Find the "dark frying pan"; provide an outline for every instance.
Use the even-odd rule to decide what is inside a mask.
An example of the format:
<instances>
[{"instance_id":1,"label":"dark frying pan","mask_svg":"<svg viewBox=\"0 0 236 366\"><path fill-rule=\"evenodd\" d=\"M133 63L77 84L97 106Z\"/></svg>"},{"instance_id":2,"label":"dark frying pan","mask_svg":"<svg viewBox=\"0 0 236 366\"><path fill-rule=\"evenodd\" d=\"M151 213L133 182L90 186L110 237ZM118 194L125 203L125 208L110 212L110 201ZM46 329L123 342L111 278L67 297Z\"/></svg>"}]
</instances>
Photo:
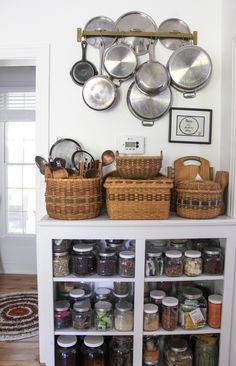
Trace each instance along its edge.
<instances>
[{"instance_id":1,"label":"dark frying pan","mask_svg":"<svg viewBox=\"0 0 236 366\"><path fill-rule=\"evenodd\" d=\"M86 58L86 54L87 42L88 41L84 40L81 42L82 54L82 59L74 64L70 72L71 77L73 81L77 84L81 86L83 86L87 80L94 76L98 74L96 67L89 61Z\"/></svg>"}]
</instances>

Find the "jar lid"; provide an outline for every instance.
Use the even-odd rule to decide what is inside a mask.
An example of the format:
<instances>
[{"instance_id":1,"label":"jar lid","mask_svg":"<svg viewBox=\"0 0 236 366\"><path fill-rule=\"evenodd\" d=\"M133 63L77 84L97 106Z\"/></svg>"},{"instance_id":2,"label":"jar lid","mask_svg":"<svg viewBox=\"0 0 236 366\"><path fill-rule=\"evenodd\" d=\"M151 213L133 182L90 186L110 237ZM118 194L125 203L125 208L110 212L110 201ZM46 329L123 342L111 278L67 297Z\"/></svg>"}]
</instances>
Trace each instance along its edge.
<instances>
[{"instance_id":1,"label":"jar lid","mask_svg":"<svg viewBox=\"0 0 236 366\"><path fill-rule=\"evenodd\" d=\"M208 247L204 248L204 253L212 255L216 255L221 253L221 248L217 247Z\"/></svg>"},{"instance_id":2,"label":"jar lid","mask_svg":"<svg viewBox=\"0 0 236 366\"><path fill-rule=\"evenodd\" d=\"M155 240L146 240L146 244L151 245L153 246L162 248L166 246L167 244L168 243L164 240L161 240L157 239Z\"/></svg>"},{"instance_id":3,"label":"jar lid","mask_svg":"<svg viewBox=\"0 0 236 366\"><path fill-rule=\"evenodd\" d=\"M103 251L99 251L99 256L106 257L110 257L115 255L116 253L113 249L112 251L110 250L101 250Z\"/></svg>"},{"instance_id":4,"label":"jar lid","mask_svg":"<svg viewBox=\"0 0 236 366\"><path fill-rule=\"evenodd\" d=\"M179 338L173 338L170 343L170 349L174 351L175 352L182 352L186 351L188 346L187 345L187 341L185 339Z\"/></svg>"},{"instance_id":5,"label":"jar lid","mask_svg":"<svg viewBox=\"0 0 236 366\"><path fill-rule=\"evenodd\" d=\"M110 302L106 301L100 301L96 302L94 306L96 310L101 311L108 311L112 308L112 304Z\"/></svg>"},{"instance_id":6,"label":"jar lid","mask_svg":"<svg viewBox=\"0 0 236 366\"><path fill-rule=\"evenodd\" d=\"M116 303L115 308L116 306L116 309L122 312L124 312L128 311L132 309L132 304L130 302L124 301L122 302Z\"/></svg>"},{"instance_id":7,"label":"jar lid","mask_svg":"<svg viewBox=\"0 0 236 366\"><path fill-rule=\"evenodd\" d=\"M173 258L180 258L182 256L182 252L178 250L170 250L166 251L166 257Z\"/></svg>"},{"instance_id":8,"label":"jar lid","mask_svg":"<svg viewBox=\"0 0 236 366\"><path fill-rule=\"evenodd\" d=\"M92 347L93 348L101 346L104 342L104 337L102 336L85 336L84 340L84 344L89 347Z\"/></svg>"},{"instance_id":9,"label":"jar lid","mask_svg":"<svg viewBox=\"0 0 236 366\"><path fill-rule=\"evenodd\" d=\"M60 300L55 302L55 306L54 307L56 311L65 311L69 309L70 305L70 303L68 301L64 300Z\"/></svg>"},{"instance_id":10,"label":"jar lid","mask_svg":"<svg viewBox=\"0 0 236 366\"><path fill-rule=\"evenodd\" d=\"M165 297L162 299L162 303L163 305L172 307L173 306L177 306L178 304L178 299L174 297Z\"/></svg>"},{"instance_id":11,"label":"jar lid","mask_svg":"<svg viewBox=\"0 0 236 366\"><path fill-rule=\"evenodd\" d=\"M85 293L86 292L82 289L72 289L71 291L70 289L69 295L74 298L79 298L84 297Z\"/></svg>"},{"instance_id":12,"label":"jar lid","mask_svg":"<svg viewBox=\"0 0 236 366\"><path fill-rule=\"evenodd\" d=\"M202 298L203 292L198 288L192 287L188 287L183 290L183 293L184 297L185 297L190 300L199 299L201 296Z\"/></svg>"},{"instance_id":13,"label":"jar lid","mask_svg":"<svg viewBox=\"0 0 236 366\"><path fill-rule=\"evenodd\" d=\"M100 287L96 289L95 292L97 295L110 295L111 293L111 289L103 287Z\"/></svg>"},{"instance_id":14,"label":"jar lid","mask_svg":"<svg viewBox=\"0 0 236 366\"><path fill-rule=\"evenodd\" d=\"M222 299L224 298L220 295L216 294L213 294L208 297L208 301L214 304L222 304Z\"/></svg>"},{"instance_id":15,"label":"jar lid","mask_svg":"<svg viewBox=\"0 0 236 366\"><path fill-rule=\"evenodd\" d=\"M186 257L191 258L200 258L201 256L201 252L197 250L186 250L188 251L184 251L186 252L184 253Z\"/></svg>"},{"instance_id":16,"label":"jar lid","mask_svg":"<svg viewBox=\"0 0 236 366\"><path fill-rule=\"evenodd\" d=\"M74 346L77 342L77 340L76 336L72 335L60 335L57 339L57 344L62 347L70 347Z\"/></svg>"},{"instance_id":17,"label":"jar lid","mask_svg":"<svg viewBox=\"0 0 236 366\"><path fill-rule=\"evenodd\" d=\"M73 245L73 250L76 252L88 252L93 250L93 245L85 244L77 244Z\"/></svg>"},{"instance_id":18,"label":"jar lid","mask_svg":"<svg viewBox=\"0 0 236 366\"><path fill-rule=\"evenodd\" d=\"M63 251L65 252L56 252L52 253L55 255L53 256L59 256L57 257L64 256L68 255L68 251Z\"/></svg>"},{"instance_id":19,"label":"jar lid","mask_svg":"<svg viewBox=\"0 0 236 366\"><path fill-rule=\"evenodd\" d=\"M144 303L144 312L148 314L154 314L158 312L158 306L154 304L150 303L146 303L145 305Z\"/></svg>"},{"instance_id":20,"label":"jar lid","mask_svg":"<svg viewBox=\"0 0 236 366\"><path fill-rule=\"evenodd\" d=\"M126 250L128 251L123 251L119 253L119 255L121 258L132 259L130 258L135 258L135 252L131 251Z\"/></svg>"},{"instance_id":21,"label":"jar lid","mask_svg":"<svg viewBox=\"0 0 236 366\"><path fill-rule=\"evenodd\" d=\"M150 257L161 257L163 253L163 252L156 248L153 248L147 251L147 255Z\"/></svg>"},{"instance_id":22,"label":"jar lid","mask_svg":"<svg viewBox=\"0 0 236 366\"><path fill-rule=\"evenodd\" d=\"M75 302L73 306L73 309L76 311L80 312L84 312L89 311L91 307L89 301L87 300L83 300L81 301Z\"/></svg>"},{"instance_id":23,"label":"jar lid","mask_svg":"<svg viewBox=\"0 0 236 366\"><path fill-rule=\"evenodd\" d=\"M120 294L113 292L113 295L118 298L124 298L128 296L129 296L129 292L128 292L124 294Z\"/></svg>"},{"instance_id":24,"label":"jar lid","mask_svg":"<svg viewBox=\"0 0 236 366\"><path fill-rule=\"evenodd\" d=\"M150 297L154 299L160 300L164 298L166 296L166 292L165 292L161 290L154 290L150 291Z\"/></svg>"}]
</instances>

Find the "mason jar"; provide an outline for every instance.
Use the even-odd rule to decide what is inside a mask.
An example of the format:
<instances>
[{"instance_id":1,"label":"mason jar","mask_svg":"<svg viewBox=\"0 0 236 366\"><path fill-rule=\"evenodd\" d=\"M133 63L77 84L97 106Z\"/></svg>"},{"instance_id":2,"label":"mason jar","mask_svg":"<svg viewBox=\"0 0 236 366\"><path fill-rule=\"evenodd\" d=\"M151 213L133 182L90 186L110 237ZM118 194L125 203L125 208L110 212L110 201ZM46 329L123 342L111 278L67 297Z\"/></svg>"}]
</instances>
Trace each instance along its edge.
<instances>
[{"instance_id":1,"label":"mason jar","mask_svg":"<svg viewBox=\"0 0 236 366\"><path fill-rule=\"evenodd\" d=\"M144 337L143 356L144 365L159 365L160 357L160 348L158 344L157 345L156 337L146 337L145 339Z\"/></svg>"},{"instance_id":2,"label":"mason jar","mask_svg":"<svg viewBox=\"0 0 236 366\"><path fill-rule=\"evenodd\" d=\"M177 250L170 250L166 252L165 263L165 275L172 277L176 277L184 275L183 274L183 254L181 251Z\"/></svg>"},{"instance_id":3,"label":"mason jar","mask_svg":"<svg viewBox=\"0 0 236 366\"><path fill-rule=\"evenodd\" d=\"M118 271L120 276L123 277L134 277L135 275L135 253L131 251L123 251L119 253L119 269Z\"/></svg>"},{"instance_id":4,"label":"mason jar","mask_svg":"<svg viewBox=\"0 0 236 366\"><path fill-rule=\"evenodd\" d=\"M116 303L115 308L114 316L115 320L115 329L119 331L132 331L133 329L133 315L132 304L126 301L122 301L124 302L120 302Z\"/></svg>"},{"instance_id":5,"label":"mason jar","mask_svg":"<svg viewBox=\"0 0 236 366\"><path fill-rule=\"evenodd\" d=\"M203 271L205 274L214 275L219 275L223 274L224 266L224 258L222 253L221 248L215 247L208 247L204 249L203 254Z\"/></svg>"},{"instance_id":6,"label":"mason jar","mask_svg":"<svg viewBox=\"0 0 236 366\"><path fill-rule=\"evenodd\" d=\"M71 315L70 304L68 301L60 300L55 302L54 311L54 323L55 329L57 329L66 328L71 326Z\"/></svg>"},{"instance_id":7,"label":"mason jar","mask_svg":"<svg viewBox=\"0 0 236 366\"><path fill-rule=\"evenodd\" d=\"M101 276L112 276L117 274L117 256L115 251L113 250L102 250L104 251L99 251L97 255L97 274Z\"/></svg>"},{"instance_id":8,"label":"mason jar","mask_svg":"<svg viewBox=\"0 0 236 366\"><path fill-rule=\"evenodd\" d=\"M113 327L113 314L112 305L110 302L106 301L99 301L95 303L94 308L94 316L95 326L96 330L101 331L107 331L112 329Z\"/></svg>"},{"instance_id":9,"label":"mason jar","mask_svg":"<svg viewBox=\"0 0 236 366\"><path fill-rule=\"evenodd\" d=\"M190 287L184 289L183 293L179 297L179 322L182 328L187 330L191 330L205 327L207 320L207 302L203 295L202 291L195 287Z\"/></svg>"},{"instance_id":10,"label":"mason jar","mask_svg":"<svg viewBox=\"0 0 236 366\"><path fill-rule=\"evenodd\" d=\"M72 325L74 329L79 330L90 329L92 326L92 312L90 304L87 300L81 300L83 301L75 302L73 306L72 317Z\"/></svg>"},{"instance_id":11,"label":"mason jar","mask_svg":"<svg viewBox=\"0 0 236 366\"><path fill-rule=\"evenodd\" d=\"M201 252L196 250L186 250L184 254L184 274L188 276L198 276L202 274L202 269L203 263L201 255Z\"/></svg>"},{"instance_id":12,"label":"mason jar","mask_svg":"<svg viewBox=\"0 0 236 366\"><path fill-rule=\"evenodd\" d=\"M148 304L144 304L143 326L143 330L146 331L154 331L158 329L159 329L159 315L158 306L154 304L150 303L146 303Z\"/></svg>"},{"instance_id":13,"label":"mason jar","mask_svg":"<svg viewBox=\"0 0 236 366\"><path fill-rule=\"evenodd\" d=\"M77 340L76 336L72 335L60 335L57 339L56 349L55 354L56 362L56 366L78 366L78 357Z\"/></svg>"},{"instance_id":14,"label":"mason jar","mask_svg":"<svg viewBox=\"0 0 236 366\"><path fill-rule=\"evenodd\" d=\"M158 276L163 275L164 263L164 257L163 252L162 252L158 249L150 249L146 252L145 265L145 274L147 277L152 276Z\"/></svg>"},{"instance_id":15,"label":"mason jar","mask_svg":"<svg viewBox=\"0 0 236 366\"><path fill-rule=\"evenodd\" d=\"M95 258L94 254L93 247L92 245L84 244L76 244L73 246L73 250L71 256L71 269L73 274L79 276L83 276L90 275L94 273L95 267Z\"/></svg>"},{"instance_id":16,"label":"mason jar","mask_svg":"<svg viewBox=\"0 0 236 366\"><path fill-rule=\"evenodd\" d=\"M59 277L68 276L70 272L69 268L69 264L70 258L68 251L64 252L57 252L53 253L53 273L54 277Z\"/></svg>"},{"instance_id":17,"label":"mason jar","mask_svg":"<svg viewBox=\"0 0 236 366\"><path fill-rule=\"evenodd\" d=\"M168 330L174 330L177 328L178 324L178 304L179 302L177 298L173 297L164 297L162 301L162 325L163 329Z\"/></svg>"}]
</instances>

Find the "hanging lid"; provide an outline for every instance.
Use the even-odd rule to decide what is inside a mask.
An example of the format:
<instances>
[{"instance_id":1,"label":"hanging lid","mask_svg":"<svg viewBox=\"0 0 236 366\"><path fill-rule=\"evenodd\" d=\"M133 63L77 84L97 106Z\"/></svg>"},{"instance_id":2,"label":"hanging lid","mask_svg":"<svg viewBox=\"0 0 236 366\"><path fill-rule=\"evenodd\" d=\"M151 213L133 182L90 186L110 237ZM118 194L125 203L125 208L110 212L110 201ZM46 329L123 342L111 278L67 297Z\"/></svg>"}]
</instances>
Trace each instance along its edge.
<instances>
[{"instance_id":1,"label":"hanging lid","mask_svg":"<svg viewBox=\"0 0 236 366\"><path fill-rule=\"evenodd\" d=\"M76 336L72 335L60 335L57 339L57 344L62 347L70 347L74 346L77 342L77 340Z\"/></svg>"},{"instance_id":2,"label":"hanging lid","mask_svg":"<svg viewBox=\"0 0 236 366\"><path fill-rule=\"evenodd\" d=\"M93 348L101 346L104 342L104 337L102 336L85 336L84 340L84 344L89 347L92 347Z\"/></svg>"}]
</instances>

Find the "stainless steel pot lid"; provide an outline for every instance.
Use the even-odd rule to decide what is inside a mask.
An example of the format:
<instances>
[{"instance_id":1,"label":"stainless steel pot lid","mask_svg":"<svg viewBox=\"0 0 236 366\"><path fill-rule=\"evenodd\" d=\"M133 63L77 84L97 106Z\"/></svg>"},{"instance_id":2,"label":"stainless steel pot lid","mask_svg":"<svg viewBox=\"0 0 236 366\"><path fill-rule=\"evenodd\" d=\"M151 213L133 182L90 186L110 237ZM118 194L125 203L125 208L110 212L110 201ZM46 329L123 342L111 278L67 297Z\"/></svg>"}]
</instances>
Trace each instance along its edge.
<instances>
[{"instance_id":1,"label":"stainless steel pot lid","mask_svg":"<svg viewBox=\"0 0 236 366\"><path fill-rule=\"evenodd\" d=\"M104 66L109 75L110 75L114 78L121 79L125 79L131 76L134 72L137 66L137 57L133 49L129 46L125 44L115 44L107 49L104 56Z\"/></svg>"},{"instance_id":2,"label":"stainless steel pot lid","mask_svg":"<svg viewBox=\"0 0 236 366\"><path fill-rule=\"evenodd\" d=\"M169 74L167 70L164 65L157 61L147 61L139 66L139 67L135 74L135 80L136 84L140 91L146 94L155 94L159 93L164 90L168 87L170 83L170 79Z\"/></svg>"},{"instance_id":3,"label":"stainless steel pot lid","mask_svg":"<svg viewBox=\"0 0 236 366\"><path fill-rule=\"evenodd\" d=\"M94 30L98 31L102 30L109 31L117 31L117 28L115 22L111 19L107 17L103 16L99 16L93 18L87 22L84 28L84 30ZM97 36L86 36L87 43L96 48L100 48L101 40L102 39L105 48L112 45L115 41L117 37L109 37L101 36L103 37Z\"/></svg>"},{"instance_id":4,"label":"stainless steel pot lid","mask_svg":"<svg viewBox=\"0 0 236 366\"><path fill-rule=\"evenodd\" d=\"M191 32L189 27L184 21L177 18L171 18L164 21L159 25L158 32L174 32L189 33ZM171 50L175 50L183 46L187 45L191 45L192 41L187 39L183 39L165 38L160 38L160 42L167 48Z\"/></svg>"},{"instance_id":5,"label":"stainless steel pot lid","mask_svg":"<svg viewBox=\"0 0 236 366\"><path fill-rule=\"evenodd\" d=\"M197 46L191 45L193 46L185 46L178 49L172 54L169 60L167 65L170 75L171 79L171 83L173 87L182 89L185 91L193 91L202 88L210 78L212 71L212 63L210 57L205 50Z\"/></svg>"},{"instance_id":6,"label":"stainless steel pot lid","mask_svg":"<svg viewBox=\"0 0 236 366\"><path fill-rule=\"evenodd\" d=\"M116 21L116 25L119 31L134 31L153 32L157 32L157 26L153 19L148 15L142 12L133 11L135 12L130 12L123 15ZM148 51L148 47L151 41L151 38L139 37L121 37L116 41L119 43L125 43L132 47L137 55L145 55ZM157 39L154 41L157 42Z\"/></svg>"}]
</instances>

